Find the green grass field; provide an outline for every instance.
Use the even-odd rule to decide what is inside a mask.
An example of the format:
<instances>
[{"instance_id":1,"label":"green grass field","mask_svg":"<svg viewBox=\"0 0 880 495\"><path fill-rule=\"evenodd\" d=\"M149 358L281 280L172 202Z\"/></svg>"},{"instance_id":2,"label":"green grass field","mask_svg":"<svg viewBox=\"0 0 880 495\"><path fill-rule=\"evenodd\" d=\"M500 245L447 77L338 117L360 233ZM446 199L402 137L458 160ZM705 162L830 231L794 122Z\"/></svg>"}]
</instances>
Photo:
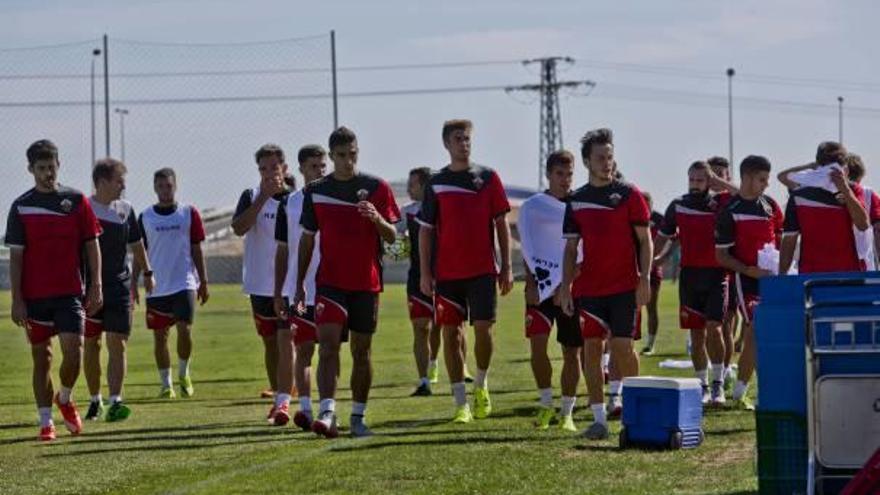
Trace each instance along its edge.
<instances>
[{"instance_id":1,"label":"green grass field","mask_svg":"<svg viewBox=\"0 0 880 495\"><path fill-rule=\"evenodd\" d=\"M528 362L528 346L523 336L521 287L500 301L500 316L496 331L496 351L489 379L495 409L492 418L461 427L447 423L454 410L444 372L432 398L408 398L416 381L403 286L389 286L382 298L379 329L374 341L375 379L366 419L377 434L374 438L324 440L290 427L272 428L264 420L271 401L257 398L266 384L260 343L250 320L248 303L235 286L214 286L210 303L196 314L192 371L196 392L192 399L155 400L158 379L151 351L152 341L139 310L130 344L126 397L134 412L131 418L123 423L88 422L81 437L69 437L56 410L59 440L47 445L39 442L30 383L31 369L29 347L22 331L10 324L8 292L0 296L0 357L0 494L51 493L343 493L470 493L733 494L753 493L757 486L754 465L754 417L747 412L709 411L705 417L706 442L698 449L674 452L618 450L616 436L620 423L613 422L611 440L593 444L557 430L538 432L530 427L538 399ZM656 367L665 358L684 359L684 334L677 329L677 299L674 285L666 284L662 297L661 330L657 355L643 360L643 374L676 374ZM343 426L347 425L349 406L348 376L350 359L344 358L339 410ZM584 383L574 418L581 429L588 425L589 414L583 403ZM74 392L83 414L87 401L85 382L81 377ZM559 349L552 346L555 372L561 367Z\"/></svg>"}]
</instances>

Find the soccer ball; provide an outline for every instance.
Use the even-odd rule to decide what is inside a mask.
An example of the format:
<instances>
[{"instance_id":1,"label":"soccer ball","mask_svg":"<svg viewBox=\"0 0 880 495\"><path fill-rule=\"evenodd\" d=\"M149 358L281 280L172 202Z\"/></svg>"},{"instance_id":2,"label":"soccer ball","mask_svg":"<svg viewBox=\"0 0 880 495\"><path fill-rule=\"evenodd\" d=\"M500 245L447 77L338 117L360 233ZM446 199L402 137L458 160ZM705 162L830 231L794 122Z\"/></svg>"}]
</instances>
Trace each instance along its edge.
<instances>
[{"instance_id":1,"label":"soccer ball","mask_svg":"<svg viewBox=\"0 0 880 495\"><path fill-rule=\"evenodd\" d=\"M387 246L386 253L390 258L396 261L402 260L408 258L410 251L410 243L408 238L404 236L398 236L395 241L395 242Z\"/></svg>"}]
</instances>

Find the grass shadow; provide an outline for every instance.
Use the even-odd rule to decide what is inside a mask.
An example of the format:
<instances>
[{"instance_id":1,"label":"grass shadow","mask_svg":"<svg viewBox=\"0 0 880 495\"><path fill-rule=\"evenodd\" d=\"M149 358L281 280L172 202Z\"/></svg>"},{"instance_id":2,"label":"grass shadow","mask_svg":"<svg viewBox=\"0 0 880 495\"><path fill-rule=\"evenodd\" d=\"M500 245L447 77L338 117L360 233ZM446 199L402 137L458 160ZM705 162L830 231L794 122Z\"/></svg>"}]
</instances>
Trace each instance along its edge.
<instances>
[{"instance_id":1,"label":"grass shadow","mask_svg":"<svg viewBox=\"0 0 880 495\"><path fill-rule=\"evenodd\" d=\"M559 441L555 437L537 438L519 436L475 438L461 437L445 439L426 440L422 440L410 442L398 441L381 441L382 436L376 435L372 440L359 445L349 444L329 448L330 452L346 452L366 450L373 450L397 447L416 447L439 446L449 446L455 444L463 445L467 444L472 445L485 445L529 442L530 443L545 443Z\"/></svg>"},{"instance_id":2,"label":"grass shadow","mask_svg":"<svg viewBox=\"0 0 880 495\"><path fill-rule=\"evenodd\" d=\"M205 449L230 446L238 446L259 443L275 443L288 440L285 436L280 438L270 439L262 438L244 441L240 440L205 444L207 443L202 442L191 444L180 444L148 445L133 447L111 448L46 453L43 457L47 458L66 457L72 455L82 455L109 454L129 452L176 451Z\"/></svg>"}]
</instances>

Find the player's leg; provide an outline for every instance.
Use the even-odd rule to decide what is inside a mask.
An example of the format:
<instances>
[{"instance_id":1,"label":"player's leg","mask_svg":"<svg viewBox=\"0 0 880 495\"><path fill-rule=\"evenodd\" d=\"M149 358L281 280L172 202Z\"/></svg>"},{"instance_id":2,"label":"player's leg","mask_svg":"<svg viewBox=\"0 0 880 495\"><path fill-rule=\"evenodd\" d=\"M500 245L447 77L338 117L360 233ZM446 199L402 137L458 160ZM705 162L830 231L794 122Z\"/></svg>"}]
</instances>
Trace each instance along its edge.
<instances>
[{"instance_id":1,"label":"player's leg","mask_svg":"<svg viewBox=\"0 0 880 495\"><path fill-rule=\"evenodd\" d=\"M647 305L647 324L648 334L646 338L646 344L642 351L643 355L651 355L654 351L654 347L659 328L659 316L658 307L659 295L661 287L661 281L652 275L651 280L651 295Z\"/></svg>"},{"instance_id":2,"label":"player's leg","mask_svg":"<svg viewBox=\"0 0 880 495\"><path fill-rule=\"evenodd\" d=\"M294 347L292 321L286 321L275 318L272 322L271 338L269 334L268 324L264 325L261 335L265 345L271 346L273 356L269 358L267 348L265 362L268 374L270 370L270 359L273 364L271 371L275 373L270 379L274 400L273 404L266 419L275 426L283 426L287 424L291 417L289 409L294 378ZM285 300L285 306L289 307L289 303Z\"/></svg>"},{"instance_id":3,"label":"player's leg","mask_svg":"<svg viewBox=\"0 0 880 495\"><path fill-rule=\"evenodd\" d=\"M305 431L310 431L313 420L311 393L312 362L317 334L314 317L314 306L309 306L303 314L292 313L293 341L295 356L293 364L294 382L296 391L298 395L299 409L294 416L294 423ZM279 337L279 345L283 345L281 340Z\"/></svg>"},{"instance_id":4,"label":"player's leg","mask_svg":"<svg viewBox=\"0 0 880 495\"><path fill-rule=\"evenodd\" d=\"M336 403L335 399L340 371L340 349L344 331L349 320L349 308L347 294L332 288L318 287L315 314L317 327L318 349L318 356L317 378L320 401L318 418L312 423L312 430L317 434L330 438L338 436L336 413Z\"/></svg>"},{"instance_id":5,"label":"player's leg","mask_svg":"<svg viewBox=\"0 0 880 495\"><path fill-rule=\"evenodd\" d=\"M578 315L571 316L565 315L558 306L556 310L557 340L562 346L563 362L560 378L562 396L561 400L560 421L560 426L563 430L573 432L577 431L572 415L576 400L577 388L581 372L581 352L584 340L580 328Z\"/></svg>"},{"instance_id":6,"label":"player's leg","mask_svg":"<svg viewBox=\"0 0 880 495\"><path fill-rule=\"evenodd\" d=\"M615 390L619 402L613 404L615 413L619 405L622 410L622 383L625 378L639 375L639 358L634 348L634 337L637 333L637 326L639 320L634 291L613 295L605 299L605 303L608 305L609 323L611 338L608 343L611 350L611 359L615 369L615 381L620 381L619 390Z\"/></svg>"},{"instance_id":7,"label":"player's leg","mask_svg":"<svg viewBox=\"0 0 880 495\"><path fill-rule=\"evenodd\" d=\"M277 384L279 351L276 333L278 326L278 320L274 312L273 302L272 298L264 296L250 295L250 300L254 324L257 334L262 339L264 354L264 364L269 384L269 388L260 393L262 398L275 397L279 389Z\"/></svg>"},{"instance_id":8,"label":"player's leg","mask_svg":"<svg viewBox=\"0 0 880 495\"><path fill-rule=\"evenodd\" d=\"M433 305L429 298L422 296L419 292L409 291L408 300L408 306L410 319L413 330L413 353L419 378L419 384L411 396L431 396L429 373L429 363L431 351L429 337L431 330L431 321L433 317Z\"/></svg>"},{"instance_id":9,"label":"player's leg","mask_svg":"<svg viewBox=\"0 0 880 495\"><path fill-rule=\"evenodd\" d=\"M442 330L440 326L436 324L432 314L432 317L429 322L430 327L429 339L430 355L428 365L428 377L431 384L439 382L439 373L438 358L441 347L442 335Z\"/></svg>"},{"instance_id":10,"label":"player's leg","mask_svg":"<svg viewBox=\"0 0 880 495\"><path fill-rule=\"evenodd\" d=\"M706 322L706 346L711 368L711 405L720 406L726 402L723 383L725 370L724 358L726 349L722 328L727 304L727 281L724 272L720 269L714 271L710 279L711 284L705 308Z\"/></svg>"},{"instance_id":11,"label":"player's leg","mask_svg":"<svg viewBox=\"0 0 880 495\"><path fill-rule=\"evenodd\" d=\"M67 429L73 434L79 434L82 429L82 422L72 396L72 391L81 370L84 321L84 312L78 297L58 298L55 303L54 323L58 333L62 359L59 369L60 388L55 397L55 402L62 413Z\"/></svg>"},{"instance_id":12,"label":"player's leg","mask_svg":"<svg viewBox=\"0 0 880 495\"><path fill-rule=\"evenodd\" d=\"M493 327L495 322L497 301L496 276L482 276L467 281L466 292L467 303L470 317L473 324L475 333L474 351L477 367L477 371L474 381L474 416L479 419L488 417L491 413L492 408L488 385L488 374L494 350Z\"/></svg>"},{"instance_id":13,"label":"player's leg","mask_svg":"<svg viewBox=\"0 0 880 495\"><path fill-rule=\"evenodd\" d=\"M174 295L174 315L177 322L177 353L179 362L178 373L180 391L183 397L190 397L194 394L194 390L190 372L190 364L193 344L192 339L192 330L195 308L195 291L186 290Z\"/></svg>"},{"instance_id":14,"label":"player's leg","mask_svg":"<svg viewBox=\"0 0 880 495\"><path fill-rule=\"evenodd\" d=\"M171 361L168 343L170 328L175 324L175 318L173 312L173 296L161 296L146 299L146 327L153 331L154 356L160 380L160 389L159 398L175 398L171 373Z\"/></svg>"},{"instance_id":15,"label":"player's leg","mask_svg":"<svg viewBox=\"0 0 880 495\"><path fill-rule=\"evenodd\" d=\"M132 410L123 402L123 384L127 369L127 358L126 354L127 342L131 330L132 316L132 309L130 301L127 297L124 301L105 301L104 320L106 345L108 353L107 376L110 406L107 411L106 417L107 421L118 421L126 419L130 416Z\"/></svg>"},{"instance_id":16,"label":"player's leg","mask_svg":"<svg viewBox=\"0 0 880 495\"><path fill-rule=\"evenodd\" d=\"M379 297L378 293L366 292L354 292L349 297L349 317L348 326L350 330L350 350L352 358L352 368L350 382L352 394L352 407L350 421L350 433L352 437L364 437L371 436L372 432L366 425L365 419L368 397L372 385L373 371L371 356L372 337L377 327Z\"/></svg>"},{"instance_id":17,"label":"player's leg","mask_svg":"<svg viewBox=\"0 0 880 495\"><path fill-rule=\"evenodd\" d=\"M604 400L604 373L602 362L605 345L605 337L609 332L609 325L607 321L609 312L603 298L594 297L578 299L578 304L582 334L584 339L584 369L587 385L590 408L593 414L594 422L583 434L587 439L599 440L608 438L607 418Z\"/></svg>"},{"instance_id":18,"label":"player's leg","mask_svg":"<svg viewBox=\"0 0 880 495\"><path fill-rule=\"evenodd\" d=\"M89 407L84 420L99 420L105 411L101 394L101 365L100 361L103 327L103 314L86 318L82 362L83 371L90 397Z\"/></svg>"},{"instance_id":19,"label":"player's leg","mask_svg":"<svg viewBox=\"0 0 880 495\"><path fill-rule=\"evenodd\" d=\"M460 281L445 282L438 280L435 295L435 321L442 329L443 338L444 358L449 378L456 411L453 422L460 423L469 423L473 418L467 399L465 384L465 351L464 332L463 323L467 315L466 308L467 301L466 294Z\"/></svg>"},{"instance_id":20,"label":"player's leg","mask_svg":"<svg viewBox=\"0 0 880 495\"><path fill-rule=\"evenodd\" d=\"M40 433L39 438L44 441L50 441L56 439L56 434L52 416L52 406L54 391L52 380L51 367L53 356L51 338L55 333L52 315L47 305L41 302L27 302L28 324L26 330L28 339L31 345L31 352L33 364L32 377L32 383L33 393L38 411L40 426Z\"/></svg>"},{"instance_id":21,"label":"player's leg","mask_svg":"<svg viewBox=\"0 0 880 495\"><path fill-rule=\"evenodd\" d=\"M736 281L738 303L743 318L742 331L743 348L738 363L738 377L733 391L732 398L738 407L749 409L753 408L746 396L748 384L755 369L755 358L753 328L753 311L758 301L758 289L756 280L747 278L737 274Z\"/></svg>"},{"instance_id":22,"label":"player's leg","mask_svg":"<svg viewBox=\"0 0 880 495\"><path fill-rule=\"evenodd\" d=\"M739 313L737 308L736 297L731 293L729 297L730 304L728 305L727 310L722 328L722 334L725 346L724 359L724 380L725 388L731 393L736 380L736 368L733 364L736 347L735 335L740 322Z\"/></svg>"},{"instance_id":23,"label":"player's leg","mask_svg":"<svg viewBox=\"0 0 880 495\"><path fill-rule=\"evenodd\" d=\"M706 326L701 328L693 328L689 330L691 342L691 358L694 368L695 377L699 379L702 391L702 400L705 405L710 400L708 376L708 356L706 346Z\"/></svg>"},{"instance_id":24,"label":"player's leg","mask_svg":"<svg viewBox=\"0 0 880 495\"><path fill-rule=\"evenodd\" d=\"M530 364L538 391L540 406L535 421L535 426L540 429L548 429L551 421L555 418L555 410L553 404L552 377L552 365L549 358L547 348L554 315L547 315L542 310L543 305L538 306L530 306L526 307L525 324L525 332L530 344Z\"/></svg>"}]
</instances>

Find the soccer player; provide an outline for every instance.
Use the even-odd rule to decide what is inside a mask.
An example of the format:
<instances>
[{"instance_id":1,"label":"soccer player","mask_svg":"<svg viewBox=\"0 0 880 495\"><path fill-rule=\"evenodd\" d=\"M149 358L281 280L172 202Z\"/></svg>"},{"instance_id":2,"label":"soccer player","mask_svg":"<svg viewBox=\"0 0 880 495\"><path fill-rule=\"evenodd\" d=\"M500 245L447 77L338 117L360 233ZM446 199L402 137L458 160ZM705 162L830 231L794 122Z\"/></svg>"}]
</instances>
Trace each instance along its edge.
<instances>
[{"instance_id":1,"label":"soccer player","mask_svg":"<svg viewBox=\"0 0 880 495\"><path fill-rule=\"evenodd\" d=\"M137 282L132 283L131 271L126 258L129 248L140 266L145 267L144 284L148 295L154 287L154 280L132 204L120 198L125 187L126 167L121 161L108 158L97 162L93 168L92 175L95 193L90 200L94 212L100 223L102 232L99 238L102 263L103 308L97 313L86 318L85 327L85 343L83 355L83 370L91 397L85 420L97 420L103 415L104 406L101 394L101 367L100 363L101 337L105 333L109 357L107 367L107 378L110 395L110 406L105 419L110 422L124 420L130 416L132 410L123 402L122 391L127 366L126 348L132 325L132 300L138 301Z\"/></svg>"},{"instance_id":2,"label":"soccer player","mask_svg":"<svg viewBox=\"0 0 880 495\"><path fill-rule=\"evenodd\" d=\"M654 351L654 346L659 327L659 315L658 310L659 294L661 289L663 278L663 273L662 266L671 251L671 245L667 245L665 249L655 248L657 254L653 262L650 276L651 296L646 306L647 310L647 324L648 334L646 338L646 344L641 353L645 355L652 355ZM646 201L651 212L650 221L650 229L652 241L656 243L657 236L662 227L664 218L662 214L654 210L652 197L649 192L643 191L642 193Z\"/></svg>"},{"instance_id":3,"label":"soccer player","mask_svg":"<svg viewBox=\"0 0 880 495\"><path fill-rule=\"evenodd\" d=\"M377 325L379 294L382 290L382 242L393 243L396 237L395 225L401 218L391 188L384 180L357 170L358 144L354 131L341 127L332 132L329 139L330 157L334 164L334 171L329 175L306 186L300 222L304 230L299 245L295 308L302 312L305 305L305 282L315 246L316 234L320 233L320 261L316 278L315 321L318 327L319 358L317 378L321 402L318 418L312 424L312 431L328 438L338 436L335 401L340 363L339 356L341 342L349 338L353 363L351 374L352 406L350 425L350 436L361 437L373 435L364 420L373 373L371 358L371 341Z\"/></svg>"},{"instance_id":4,"label":"soccer player","mask_svg":"<svg viewBox=\"0 0 880 495\"><path fill-rule=\"evenodd\" d=\"M290 195L279 204L275 227L275 239L277 243L275 261L274 308L277 315L289 323L278 330L278 383L282 391L294 384L298 395L299 409L293 418L295 424L305 431L310 431L313 419L311 395L311 364L317 335L314 317L315 295L315 278L320 259L320 235L315 236L315 251L308 266L305 278L304 308L302 312L295 307L291 307L284 294L290 287L291 293L298 279L298 250L304 229L300 224L305 190L301 189ZM305 145L298 152L299 170L306 186L322 178L326 169L326 153L320 145ZM285 425L290 419L289 405L291 398L289 393L284 392L277 395L271 413L274 425ZM291 245L294 251L290 253Z\"/></svg>"},{"instance_id":5,"label":"soccer player","mask_svg":"<svg viewBox=\"0 0 880 495\"><path fill-rule=\"evenodd\" d=\"M286 325L286 321L278 318L274 311L273 297L275 268L273 263L266 261L275 259L275 223L279 205L290 193L284 180L287 170L284 152L278 145L265 144L256 151L255 158L261 179L258 187L245 189L240 196L232 221L232 228L235 234L244 237L244 247L242 281L242 291L249 296L257 334L261 337L264 347L264 361L271 392L263 395L275 397L278 393L291 393L289 389L279 389L277 381L278 355L277 330ZM283 295L289 298L289 289Z\"/></svg>"},{"instance_id":6,"label":"soccer player","mask_svg":"<svg viewBox=\"0 0 880 495\"><path fill-rule=\"evenodd\" d=\"M716 221L716 257L719 264L734 273L734 284L738 305L743 318L743 349L739 359L738 376L732 397L738 407L750 410L755 409L746 396L749 381L755 369L755 345L752 325L754 309L759 302L758 280L772 272L758 266L758 253L767 244L778 245L783 227L783 214L777 203L763 192L768 188L771 165L769 160L763 156L749 155L741 162L740 169L741 182L738 194L732 197L729 204L719 212Z\"/></svg>"},{"instance_id":7,"label":"soccer player","mask_svg":"<svg viewBox=\"0 0 880 495\"><path fill-rule=\"evenodd\" d=\"M407 186L407 191L412 202L402 208L405 221L398 223L398 232L409 237L410 247L409 251L410 263L407 281L407 298L409 314L414 333L413 351L419 376L419 384L411 396L432 396L431 383L438 382L438 370L437 361L441 340L441 331L439 326L434 323L434 300L420 290L419 230L420 226L416 219L421 207L425 188L432 172L427 166L410 169Z\"/></svg>"},{"instance_id":8,"label":"soccer player","mask_svg":"<svg viewBox=\"0 0 880 495\"><path fill-rule=\"evenodd\" d=\"M154 173L154 190L157 194L158 202L141 213L138 219L151 266L156 273L156 284L153 291L146 299L146 323L154 337L154 354L160 377L160 398L175 398L171 373L171 365L168 343L169 329L176 324L177 331L177 352L179 360L178 376L180 380L180 389L182 397L191 397L194 391L189 369L192 350L192 326L194 318L196 296L203 306L209 299L208 283L201 243L205 238L204 226L196 206L178 203L175 197L177 186L176 173L170 168L161 168ZM136 263L134 269L135 281L142 267Z\"/></svg>"},{"instance_id":9,"label":"soccer player","mask_svg":"<svg viewBox=\"0 0 880 495\"><path fill-rule=\"evenodd\" d=\"M511 291L513 282L510 260L510 230L506 215L510 208L501 180L494 170L470 162L472 125L469 120L450 120L443 124L442 139L450 157L450 164L431 176L425 191L423 203L417 219L421 225L419 242L421 271L420 290L435 297L436 323L441 326L444 338L445 360L456 407L454 423L469 423L475 418L487 418L491 412L491 401L487 385L487 376L493 352L492 328L496 317L496 282L504 296ZM463 322L468 318L474 327L477 373L474 383L474 412L468 405L465 386L465 368L461 339L464 333ZM501 269L497 273L494 241L496 233L501 253Z\"/></svg>"},{"instance_id":10,"label":"soccer player","mask_svg":"<svg viewBox=\"0 0 880 495\"><path fill-rule=\"evenodd\" d=\"M561 235L566 205L571 188L575 159L570 152L564 150L551 153L547 160L545 173L548 180L548 189L529 198L521 206L517 225L522 243L525 269L525 296L526 300L525 333L530 342L531 366L539 393L540 405L535 424L538 429L547 430L556 415L553 404L552 383L552 367L547 352L549 336L555 321L557 329L557 340L562 346L563 366L560 378L562 393L560 427L564 430L574 432L578 431L572 417L581 367L580 356L583 340L577 315L566 315L559 306L554 303L553 294L561 282L563 256L566 242Z\"/></svg>"},{"instance_id":11,"label":"soccer player","mask_svg":"<svg viewBox=\"0 0 880 495\"><path fill-rule=\"evenodd\" d=\"M724 342L721 328L727 306L728 290L728 279L726 271L718 264L715 254L715 221L719 205L716 196L709 188L720 182L706 162L698 161L690 165L688 172L688 193L672 201L666 210L663 226L658 237L657 250L663 250L673 237L678 237L681 248L681 270L679 288L680 308L679 313L680 327L690 331L692 347L691 357L697 377L700 381L703 389L703 402L721 406L726 400L723 387L724 369ZM708 362L710 360L712 377L710 393ZM722 182L722 187L731 187Z\"/></svg>"},{"instance_id":12,"label":"soccer player","mask_svg":"<svg viewBox=\"0 0 880 495\"><path fill-rule=\"evenodd\" d=\"M57 437L51 414L53 399L63 415L65 426L71 434L78 435L82 429L82 422L71 395L80 370L84 311L82 301L81 255L84 250L90 276L85 301L85 309L93 315L102 306L101 261L97 238L101 230L87 198L80 192L60 185L57 180L60 163L57 147L48 139L32 143L27 150L28 170L34 177L35 186L15 200L10 207L4 243L10 248L11 318L15 324L24 328L30 343L33 362L33 391L39 414L40 440L51 441ZM52 349L51 338L58 334L62 355L60 373L61 389L55 394L51 376Z\"/></svg>"},{"instance_id":13,"label":"soccer player","mask_svg":"<svg viewBox=\"0 0 880 495\"><path fill-rule=\"evenodd\" d=\"M653 245L649 230L650 212L642 194L636 186L614 179L614 151L613 136L610 129L597 129L586 134L582 140L581 154L589 173L589 182L572 193L565 215L564 234L567 239L564 261L564 279L558 293L559 305L570 315L575 315L575 303L579 313L585 348L588 391L595 422L583 433L589 439L606 439L609 435L603 396L602 348L605 337L610 334L611 361L620 380L639 374L639 361L633 347L638 310L650 300L650 269L653 258ZM580 248L583 258L577 278L577 254Z\"/></svg>"},{"instance_id":14,"label":"soccer player","mask_svg":"<svg viewBox=\"0 0 880 495\"><path fill-rule=\"evenodd\" d=\"M843 171L833 170L829 177L836 191L814 186L803 186L793 183L790 173L803 167L787 170L780 174L780 180L790 187L790 194L785 213L785 223L780 252L780 273L787 273L793 261L797 242L800 237L800 256L797 269L801 273L863 271L867 270L867 262L860 256L853 227L864 233L871 227L871 220L877 221L880 205L872 201L873 214L871 219L865 207L865 192L859 184L848 180L848 164L846 148L835 142L824 142L819 145L816 156L816 162L806 168L820 167L834 163L841 164Z\"/></svg>"}]
</instances>

